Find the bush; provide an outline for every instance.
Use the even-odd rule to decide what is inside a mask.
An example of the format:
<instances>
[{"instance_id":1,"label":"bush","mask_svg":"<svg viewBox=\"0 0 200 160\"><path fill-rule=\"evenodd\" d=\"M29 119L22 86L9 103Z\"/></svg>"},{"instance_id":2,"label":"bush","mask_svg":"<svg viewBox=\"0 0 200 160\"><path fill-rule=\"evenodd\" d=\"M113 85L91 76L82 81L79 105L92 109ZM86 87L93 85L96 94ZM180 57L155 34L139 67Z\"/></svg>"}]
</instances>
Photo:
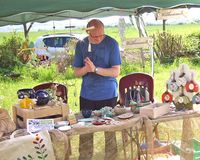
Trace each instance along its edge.
<instances>
[{"instance_id":1,"label":"bush","mask_svg":"<svg viewBox=\"0 0 200 160\"><path fill-rule=\"evenodd\" d=\"M195 33L191 34L186 37L185 49L189 56L194 56L194 55L198 57L200 56L200 32Z\"/></svg>"},{"instance_id":2,"label":"bush","mask_svg":"<svg viewBox=\"0 0 200 160\"><path fill-rule=\"evenodd\" d=\"M53 81L52 82L56 79L58 75L57 70L57 68L55 64L44 64L42 65L41 65L35 68L36 67L32 68L32 69L29 73L32 78L36 80L39 80L41 82Z\"/></svg>"},{"instance_id":3,"label":"bush","mask_svg":"<svg viewBox=\"0 0 200 160\"><path fill-rule=\"evenodd\" d=\"M2 74L8 73L13 71L15 67L15 66L19 66L22 65L22 64L18 58L17 55L17 51L20 49L22 40L20 37L19 38L15 32L14 33L10 35L12 36L8 38L4 37L3 39L3 43L0 46L0 66Z\"/></svg>"},{"instance_id":4,"label":"bush","mask_svg":"<svg viewBox=\"0 0 200 160\"><path fill-rule=\"evenodd\" d=\"M181 56L185 56L184 55L183 39L182 36L178 35L174 35L170 33L164 32L160 33L156 33L158 34L154 35L154 50L156 54L156 55L159 60L161 64L169 63L173 63L174 59Z\"/></svg>"}]
</instances>

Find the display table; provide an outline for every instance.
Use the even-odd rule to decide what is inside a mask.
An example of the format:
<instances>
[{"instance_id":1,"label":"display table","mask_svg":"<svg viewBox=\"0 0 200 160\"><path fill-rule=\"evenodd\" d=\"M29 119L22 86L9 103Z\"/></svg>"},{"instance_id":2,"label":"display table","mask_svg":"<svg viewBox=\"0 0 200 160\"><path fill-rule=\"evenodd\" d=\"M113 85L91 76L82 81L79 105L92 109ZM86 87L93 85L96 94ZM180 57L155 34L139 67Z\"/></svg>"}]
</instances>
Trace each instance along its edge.
<instances>
[{"instance_id":1,"label":"display table","mask_svg":"<svg viewBox=\"0 0 200 160\"><path fill-rule=\"evenodd\" d=\"M126 129L132 128L136 128L140 129L142 127L143 121L142 117L138 116L140 115L136 115L132 118L122 120L117 118L113 118L117 121L113 124L108 124L110 125L103 124L105 125L94 125L90 124L85 126L81 126L73 128L66 132L67 135L74 135L78 134L79 135L84 134L97 132L104 131L120 131Z\"/></svg>"},{"instance_id":2,"label":"display table","mask_svg":"<svg viewBox=\"0 0 200 160\"><path fill-rule=\"evenodd\" d=\"M122 139L122 141L117 140L119 141L117 143L121 145L124 152L122 160L123 159L133 159L134 157L134 155L140 154L139 151L139 139L138 130L142 128L143 122L143 121L142 117L138 115L134 115L134 117L127 119L119 119L116 117L114 118L115 120L113 124L105 125L107 124L99 125L94 125L90 123L91 124L81 126L77 126L75 125L71 127L73 128L67 131L64 131L65 134L72 138L76 136L76 135L80 135L94 133L94 139L96 136L100 136L97 134L104 134L104 132L114 132L119 131L120 133L120 135L122 135L122 132L126 133L126 134L130 140L129 139L130 152L128 152L126 147L127 147L125 142L127 137L125 136L121 136L119 137L118 135L118 139ZM100 145L99 143L105 143L104 136L102 136L96 140L99 142L96 144L94 142L94 150ZM102 149L97 153L103 155L104 153L104 149ZM135 148L133 148L133 143L131 142L135 142ZM71 146L74 146L73 142L71 142ZM118 151L120 151L119 147L118 145ZM72 148L72 154L74 154ZM131 156L127 156L128 153ZM102 147L104 147L103 144ZM92 147L93 147L93 146L89 146Z\"/></svg>"},{"instance_id":3,"label":"display table","mask_svg":"<svg viewBox=\"0 0 200 160\"><path fill-rule=\"evenodd\" d=\"M181 148L181 152L180 156L183 158L188 160L193 159L193 153L186 150L194 148L192 146L192 141L193 135L192 131L193 127L191 123L191 119L200 117L200 113L192 110L190 111L184 111L186 112L181 111L172 113L170 113L161 117L154 119L150 119L146 117L142 118L144 119L144 126L146 135L147 151L146 159L152 159L152 157L154 154L154 146L153 141L154 137L153 132L155 131L155 127L160 123L168 122L173 121L182 120L182 125Z\"/></svg>"}]
</instances>

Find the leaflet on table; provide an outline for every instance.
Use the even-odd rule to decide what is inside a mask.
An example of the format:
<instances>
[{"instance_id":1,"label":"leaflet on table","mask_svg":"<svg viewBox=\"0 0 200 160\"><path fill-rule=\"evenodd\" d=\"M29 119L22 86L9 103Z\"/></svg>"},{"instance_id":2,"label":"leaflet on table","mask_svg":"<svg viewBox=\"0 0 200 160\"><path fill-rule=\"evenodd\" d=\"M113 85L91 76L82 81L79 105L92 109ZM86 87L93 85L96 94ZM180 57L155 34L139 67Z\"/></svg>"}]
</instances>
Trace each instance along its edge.
<instances>
[{"instance_id":1,"label":"leaflet on table","mask_svg":"<svg viewBox=\"0 0 200 160\"><path fill-rule=\"evenodd\" d=\"M49 130L54 129L54 120L52 119L27 119L27 130L28 132L32 132L33 133L38 132L42 130Z\"/></svg>"}]
</instances>

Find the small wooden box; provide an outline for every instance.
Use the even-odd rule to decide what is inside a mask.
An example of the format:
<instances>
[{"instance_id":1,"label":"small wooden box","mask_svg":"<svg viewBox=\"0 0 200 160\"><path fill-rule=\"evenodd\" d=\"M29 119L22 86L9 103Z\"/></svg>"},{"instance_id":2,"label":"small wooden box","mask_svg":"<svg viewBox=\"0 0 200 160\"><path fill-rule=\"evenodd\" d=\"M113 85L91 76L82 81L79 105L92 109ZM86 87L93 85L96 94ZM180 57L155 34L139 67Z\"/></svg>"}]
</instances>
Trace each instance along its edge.
<instances>
[{"instance_id":1,"label":"small wooden box","mask_svg":"<svg viewBox=\"0 0 200 160\"><path fill-rule=\"evenodd\" d=\"M13 108L13 120L17 126L17 127L22 128L26 128L27 126L27 119L48 119L46 118L54 119L54 122L66 120L68 119L68 112L69 110L67 104L63 103L59 105L54 106L56 105L49 106L51 105L39 106L41 107L36 106L32 109L24 109L19 107L19 104L14 105Z\"/></svg>"},{"instance_id":2,"label":"small wooden box","mask_svg":"<svg viewBox=\"0 0 200 160\"><path fill-rule=\"evenodd\" d=\"M148 116L148 117L153 119L161 116L165 114L169 113L170 109L170 104L166 103L153 103L155 104L151 104L140 108L140 115L143 115Z\"/></svg>"}]
</instances>

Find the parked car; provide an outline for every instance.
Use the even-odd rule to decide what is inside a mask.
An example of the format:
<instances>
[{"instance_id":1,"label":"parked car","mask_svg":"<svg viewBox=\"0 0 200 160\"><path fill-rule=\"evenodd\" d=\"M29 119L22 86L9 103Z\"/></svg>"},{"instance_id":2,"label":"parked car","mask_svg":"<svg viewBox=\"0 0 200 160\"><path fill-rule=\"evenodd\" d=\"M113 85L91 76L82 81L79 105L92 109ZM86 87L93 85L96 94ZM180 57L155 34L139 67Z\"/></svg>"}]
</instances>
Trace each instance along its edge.
<instances>
[{"instance_id":1,"label":"parked car","mask_svg":"<svg viewBox=\"0 0 200 160\"><path fill-rule=\"evenodd\" d=\"M52 34L48 35L44 35L39 37L36 41L34 45L35 51L34 51L37 55L37 57L41 60L45 60L54 58L56 55L57 54L67 53L68 49L67 44L70 40L74 39L77 40L81 40L87 36L88 35L80 34Z\"/></svg>"}]
</instances>

